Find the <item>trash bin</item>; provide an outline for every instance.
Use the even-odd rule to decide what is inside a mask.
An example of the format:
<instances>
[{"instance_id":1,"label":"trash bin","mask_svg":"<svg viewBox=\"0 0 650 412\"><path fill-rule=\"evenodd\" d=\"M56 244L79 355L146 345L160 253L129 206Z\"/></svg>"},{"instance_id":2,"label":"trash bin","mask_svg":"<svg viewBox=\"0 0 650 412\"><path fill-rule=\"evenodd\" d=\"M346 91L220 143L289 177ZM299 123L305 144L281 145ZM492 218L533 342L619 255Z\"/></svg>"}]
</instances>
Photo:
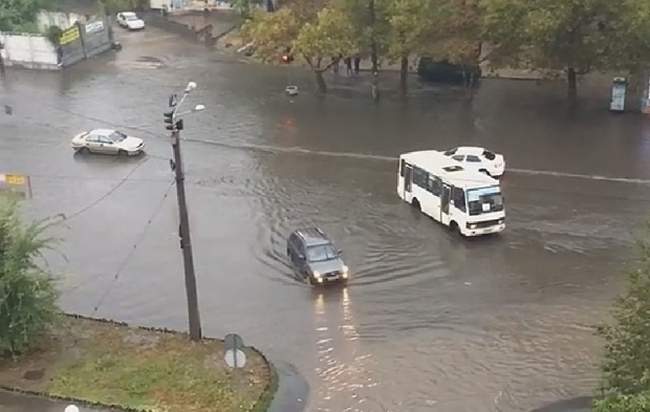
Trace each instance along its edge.
<instances>
[{"instance_id":1,"label":"trash bin","mask_svg":"<svg viewBox=\"0 0 650 412\"><path fill-rule=\"evenodd\" d=\"M625 103L627 84L627 79L622 77L617 77L613 79L611 94L610 107L610 111L617 112L623 112L625 109Z\"/></svg>"}]
</instances>

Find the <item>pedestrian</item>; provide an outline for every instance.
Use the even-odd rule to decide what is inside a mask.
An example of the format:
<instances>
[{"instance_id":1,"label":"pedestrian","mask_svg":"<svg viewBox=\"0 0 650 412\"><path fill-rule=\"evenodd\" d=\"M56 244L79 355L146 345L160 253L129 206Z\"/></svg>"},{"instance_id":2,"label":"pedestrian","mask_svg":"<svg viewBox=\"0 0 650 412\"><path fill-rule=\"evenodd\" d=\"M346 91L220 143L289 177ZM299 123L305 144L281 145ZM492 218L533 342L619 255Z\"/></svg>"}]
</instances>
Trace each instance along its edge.
<instances>
[{"instance_id":1,"label":"pedestrian","mask_svg":"<svg viewBox=\"0 0 650 412\"><path fill-rule=\"evenodd\" d=\"M339 71L339 60L337 57L333 57L331 58L332 64L332 69L334 74L338 75Z\"/></svg>"},{"instance_id":2,"label":"pedestrian","mask_svg":"<svg viewBox=\"0 0 650 412\"><path fill-rule=\"evenodd\" d=\"M344 60L344 62L346 66L346 72L347 76L351 76L353 71L352 68L352 60L350 57L346 57Z\"/></svg>"},{"instance_id":3,"label":"pedestrian","mask_svg":"<svg viewBox=\"0 0 650 412\"><path fill-rule=\"evenodd\" d=\"M354 58L354 73L358 75L360 71L360 56L358 55L357 54Z\"/></svg>"}]
</instances>

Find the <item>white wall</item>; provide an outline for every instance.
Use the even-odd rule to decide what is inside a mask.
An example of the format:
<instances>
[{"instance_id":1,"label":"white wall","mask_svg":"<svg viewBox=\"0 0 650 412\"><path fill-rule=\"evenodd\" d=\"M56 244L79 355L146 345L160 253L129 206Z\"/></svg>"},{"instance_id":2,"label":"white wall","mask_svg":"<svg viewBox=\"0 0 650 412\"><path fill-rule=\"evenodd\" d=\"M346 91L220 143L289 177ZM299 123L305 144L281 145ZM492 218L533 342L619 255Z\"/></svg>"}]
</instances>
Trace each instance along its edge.
<instances>
[{"instance_id":1,"label":"white wall","mask_svg":"<svg viewBox=\"0 0 650 412\"><path fill-rule=\"evenodd\" d=\"M47 38L41 35L33 34L24 34L4 33L0 32L0 41L4 46L3 55L5 66L23 66L28 68L47 69L57 69L57 53L55 48Z\"/></svg>"}]
</instances>

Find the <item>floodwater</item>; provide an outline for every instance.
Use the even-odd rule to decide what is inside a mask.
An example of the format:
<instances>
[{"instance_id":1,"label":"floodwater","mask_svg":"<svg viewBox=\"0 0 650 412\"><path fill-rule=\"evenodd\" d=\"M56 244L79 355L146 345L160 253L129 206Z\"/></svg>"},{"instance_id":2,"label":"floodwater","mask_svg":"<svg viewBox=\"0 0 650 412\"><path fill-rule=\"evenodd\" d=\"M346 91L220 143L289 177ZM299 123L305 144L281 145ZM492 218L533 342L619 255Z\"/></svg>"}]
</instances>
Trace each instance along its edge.
<instances>
[{"instance_id":1,"label":"floodwater","mask_svg":"<svg viewBox=\"0 0 650 412\"><path fill-rule=\"evenodd\" d=\"M221 56L152 28L140 33L119 33L125 50L81 64L62 73L10 72L0 88L0 103L13 106L13 115L0 115L0 169L31 174L33 195L27 212L38 217L62 213L68 218L56 231L63 239L60 249L67 259L51 258L50 266L61 275L62 304L65 310L135 323L184 329L186 305L177 230L177 211L168 162L171 150L161 122L168 95L194 79L199 85L191 104L204 103L209 109L185 120L183 149L203 328L204 334L219 337L234 331L279 362L291 364L309 383L309 393L301 400L307 411L529 411L562 400L592 394L598 383L597 363L601 345L592 327L603 320L633 255L632 240L650 210L650 121L639 115L614 115L607 112L607 83L586 83L578 106L566 104L562 84L485 80L472 101L465 99L461 90L438 86L416 86L405 101L388 89L379 105L371 104L363 79L337 79L326 99L311 95L311 77L299 69L269 68ZM508 229L500 236L464 241L400 201L396 194L396 155L412 150L462 145L481 145L503 153L510 169L501 182L506 200ZM295 279L285 256L285 239L292 229L313 225L323 227L342 250L353 275L346 288L313 289ZM72 156L68 139L82 129L111 126L122 128L147 140L147 156L136 159ZM303 92L291 100L282 93L287 83L297 83Z\"/></svg>"}]
</instances>

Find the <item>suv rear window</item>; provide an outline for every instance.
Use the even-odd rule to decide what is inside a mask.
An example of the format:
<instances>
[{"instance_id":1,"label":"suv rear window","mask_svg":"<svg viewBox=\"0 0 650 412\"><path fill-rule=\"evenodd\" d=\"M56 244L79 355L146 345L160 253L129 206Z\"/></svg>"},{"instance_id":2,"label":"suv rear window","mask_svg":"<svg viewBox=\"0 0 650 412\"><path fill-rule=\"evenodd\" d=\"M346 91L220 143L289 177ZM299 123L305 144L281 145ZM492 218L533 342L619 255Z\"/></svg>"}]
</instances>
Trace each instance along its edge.
<instances>
[{"instance_id":1,"label":"suv rear window","mask_svg":"<svg viewBox=\"0 0 650 412\"><path fill-rule=\"evenodd\" d=\"M483 152L483 156L489 160L494 160L496 157L495 153L494 153L490 151L486 150Z\"/></svg>"},{"instance_id":2,"label":"suv rear window","mask_svg":"<svg viewBox=\"0 0 650 412\"><path fill-rule=\"evenodd\" d=\"M454 148L454 149L449 150L443 153L445 154L443 155L450 156L456 153L457 149L458 148Z\"/></svg>"},{"instance_id":3,"label":"suv rear window","mask_svg":"<svg viewBox=\"0 0 650 412\"><path fill-rule=\"evenodd\" d=\"M480 162L480 160L478 156L472 155L468 155L466 159L467 162Z\"/></svg>"}]
</instances>

